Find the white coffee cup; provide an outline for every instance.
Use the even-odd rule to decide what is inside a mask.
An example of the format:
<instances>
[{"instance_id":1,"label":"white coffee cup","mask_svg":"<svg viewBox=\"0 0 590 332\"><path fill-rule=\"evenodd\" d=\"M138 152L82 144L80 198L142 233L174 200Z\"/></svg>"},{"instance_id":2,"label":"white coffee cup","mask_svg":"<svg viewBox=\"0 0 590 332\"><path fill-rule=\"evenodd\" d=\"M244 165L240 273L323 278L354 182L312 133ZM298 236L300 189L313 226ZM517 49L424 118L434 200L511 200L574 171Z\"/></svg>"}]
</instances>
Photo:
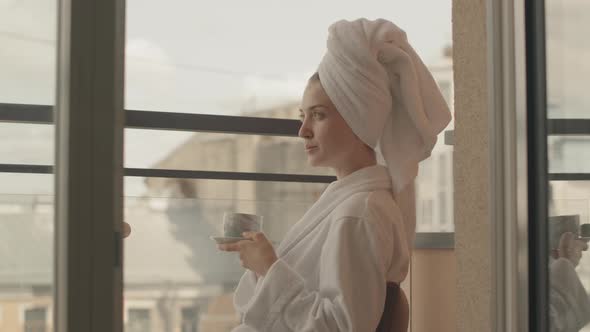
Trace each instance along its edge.
<instances>
[{"instance_id":1,"label":"white coffee cup","mask_svg":"<svg viewBox=\"0 0 590 332\"><path fill-rule=\"evenodd\" d=\"M263 217L258 215L248 214L243 213L225 212L223 218L223 231L224 237L242 237L242 233L249 231L258 232L262 230Z\"/></svg>"}]
</instances>

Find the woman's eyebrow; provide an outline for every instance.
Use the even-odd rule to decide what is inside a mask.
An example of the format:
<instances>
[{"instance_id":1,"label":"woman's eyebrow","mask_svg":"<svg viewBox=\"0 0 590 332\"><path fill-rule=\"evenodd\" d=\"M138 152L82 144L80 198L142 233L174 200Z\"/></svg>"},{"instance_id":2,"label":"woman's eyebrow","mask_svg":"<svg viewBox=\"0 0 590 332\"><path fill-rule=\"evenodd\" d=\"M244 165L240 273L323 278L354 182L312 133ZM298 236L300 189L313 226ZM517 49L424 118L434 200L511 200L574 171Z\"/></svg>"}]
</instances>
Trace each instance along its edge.
<instances>
[{"instance_id":1,"label":"woman's eyebrow","mask_svg":"<svg viewBox=\"0 0 590 332\"><path fill-rule=\"evenodd\" d=\"M307 107L307 111L314 110L312 109L319 108L326 108L326 106L321 104L317 104L312 106L308 108ZM300 108L299 110L300 112L304 112L303 109Z\"/></svg>"}]
</instances>

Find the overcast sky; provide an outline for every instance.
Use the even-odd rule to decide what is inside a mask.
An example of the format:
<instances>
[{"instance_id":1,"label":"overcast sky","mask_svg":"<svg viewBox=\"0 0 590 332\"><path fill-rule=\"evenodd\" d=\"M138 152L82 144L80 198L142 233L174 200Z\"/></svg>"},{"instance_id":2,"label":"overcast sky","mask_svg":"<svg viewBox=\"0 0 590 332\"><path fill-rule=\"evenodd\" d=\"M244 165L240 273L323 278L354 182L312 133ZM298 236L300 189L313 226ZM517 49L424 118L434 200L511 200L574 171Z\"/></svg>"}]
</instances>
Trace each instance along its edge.
<instances>
[{"instance_id":1,"label":"overcast sky","mask_svg":"<svg viewBox=\"0 0 590 332\"><path fill-rule=\"evenodd\" d=\"M410 41L428 63L437 60L443 47L451 42L451 15L450 0L374 1L279 1L275 0L231 1L184 1L128 0L127 5L127 107L134 108L209 113L231 113L236 111L236 106L256 98L284 96L299 97L306 76L315 69L323 53L329 24L339 19L372 18L382 17L391 20L407 31ZM4 101L52 103L54 94L55 32L56 26L55 3L47 0L0 0L0 40L3 46L0 56L0 69L3 74L0 84L0 99Z\"/></svg>"},{"instance_id":2,"label":"overcast sky","mask_svg":"<svg viewBox=\"0 0 590 332\"><path fill-rule=\"evenodd\" d=\"M301 93L305 79L316 67L324 52L328 25L338 19L371 18L383 17L392 20L408 31L411 40L427 62L437 60L443 46L451 42L450 0L376 1L223 1L209 2L181 1L167 2L165 11L161 1L147 0L128 0L127 20L128 53L127 108L171 108L175 111L224 114L255 107L264 107L260 103L272 103L273 99L285 97L298 98ZM168 87L169 95L156 101L146 91L159 91Z\"/></svg>"}]
</instances>

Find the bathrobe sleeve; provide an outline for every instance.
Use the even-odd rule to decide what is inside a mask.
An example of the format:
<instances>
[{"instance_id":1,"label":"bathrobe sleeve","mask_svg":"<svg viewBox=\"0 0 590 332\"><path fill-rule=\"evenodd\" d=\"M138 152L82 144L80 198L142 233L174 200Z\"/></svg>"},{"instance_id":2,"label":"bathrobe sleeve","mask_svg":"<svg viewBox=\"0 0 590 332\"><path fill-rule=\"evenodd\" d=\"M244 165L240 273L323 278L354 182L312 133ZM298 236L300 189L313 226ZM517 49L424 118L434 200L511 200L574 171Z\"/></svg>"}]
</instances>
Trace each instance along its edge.
<instances>
[{"instance_id":1,"label":"bathrobe sleeve","mask_svg":"<svg viewBox=\"0 0 590 332\"><path fill-rule=\"evenodd\" d=\"M549 267L550 275L550 286L549 293L550 301L549 305L550 327L550 332L563 332L578 331L584 327L590 320L590 299L579 278L572 263L564 258L560 258L551 262Z\"/></svg>"},{"instance_id":2,"label":"bathrobe sleeve","mask_svg":"<svg viewBox=\"0 0 590 332\"><path fill-rule=\"evenodd\" d=\"M319 289L311 289L307 288L302 277L281 259L275 262L261 282L259 291L253 296L243 317L243 323L258 331L273 331L273 326L276 320L282 320L280 326L286 326L292 331L303 332L310 331L375 331L383 311L386 289L385 273L377 239L383 238L382 234L376 234L376 224L359 217L345 217L334 221L331 226L318 261L320 272Z\"/></svg>"}]
</instances>

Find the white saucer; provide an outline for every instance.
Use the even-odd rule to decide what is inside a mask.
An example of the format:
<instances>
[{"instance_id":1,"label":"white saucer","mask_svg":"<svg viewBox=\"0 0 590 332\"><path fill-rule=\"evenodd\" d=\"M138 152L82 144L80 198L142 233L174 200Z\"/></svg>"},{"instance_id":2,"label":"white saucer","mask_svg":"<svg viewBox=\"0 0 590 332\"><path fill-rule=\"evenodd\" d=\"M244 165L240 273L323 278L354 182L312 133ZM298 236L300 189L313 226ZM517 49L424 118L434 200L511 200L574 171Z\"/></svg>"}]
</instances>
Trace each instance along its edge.
<instances>
[{"instance_id":1,"label":"white saucer","mask_svg":"<svg viewBox=\"0 0 590 332\"><path fill-rule=\"evenodd\" d=\"M219 244L233 243L236 242L243 240L248 240L247 238L241 237L233 237L215 236L210 236L210 238Z\"/></svg>"}]
</instances>

